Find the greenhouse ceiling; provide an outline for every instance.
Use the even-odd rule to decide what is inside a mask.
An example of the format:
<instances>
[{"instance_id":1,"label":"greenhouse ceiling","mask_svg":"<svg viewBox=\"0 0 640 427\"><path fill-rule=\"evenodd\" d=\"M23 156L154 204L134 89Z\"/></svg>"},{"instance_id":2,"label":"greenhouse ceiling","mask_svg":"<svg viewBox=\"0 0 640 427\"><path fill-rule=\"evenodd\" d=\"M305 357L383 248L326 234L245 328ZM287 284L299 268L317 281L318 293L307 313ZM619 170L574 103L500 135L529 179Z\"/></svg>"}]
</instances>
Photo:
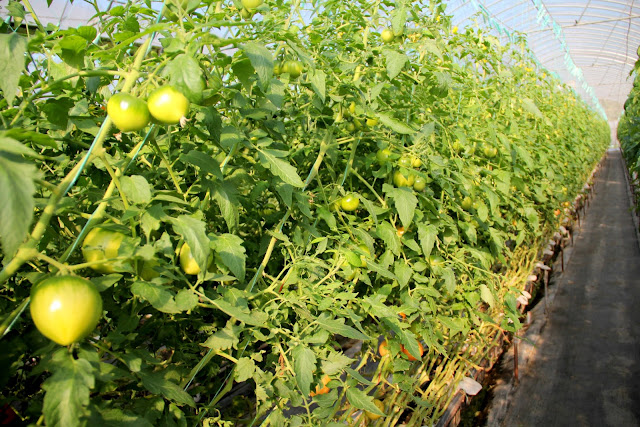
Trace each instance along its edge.
<instances>
[{"instance_id":1,"label":"greenhouse ceiling","mask_svg":"<svg viewBox=\"0 0 640 427\"><path fill-rule=\"evenodd\" d=\"M467 26L478 24L489 28L506 39L521 32L526 35L531 49L541 66L558 75L561 80L574 89L592 106L613 121L617 120L632 86L632 79L629 75L638 57L637 50L640 43L640 0L472 0L448 0L446 12L453 16L453 23L462 30ZM45 23L51 23L65 27L82 25L90 21L94 13L93 7L81 1L53 0L48 9L46 0L35 0L31 2L40 19ZM107 8L118 1L97 0L98 4ZM0 14L6 8L7 0L0 0Z\"/></svg>"}]
</instances>

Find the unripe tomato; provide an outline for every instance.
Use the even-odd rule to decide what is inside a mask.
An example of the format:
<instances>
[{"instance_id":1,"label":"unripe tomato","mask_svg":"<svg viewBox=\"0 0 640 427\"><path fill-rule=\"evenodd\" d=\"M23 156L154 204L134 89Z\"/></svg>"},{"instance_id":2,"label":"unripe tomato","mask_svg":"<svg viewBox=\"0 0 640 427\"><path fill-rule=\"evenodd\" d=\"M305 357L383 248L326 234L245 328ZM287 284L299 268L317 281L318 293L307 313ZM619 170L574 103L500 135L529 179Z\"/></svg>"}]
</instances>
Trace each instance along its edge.
<instances>
[{"instance_id":1,"label":"unripe tomato","mask_svg":"<svg viewBox=\"0 0 640 427\"><path fill-rule=\"evenodd\" d=\"M142 262L142 266L141 266L139 275L143 280L148 281L152 280L152 279L157 277L161 274L154 268L158 265L158 262L154 260L151 260Z\"/></svg>"},{"instance_id":2,"label":"unripe tomato","mask_svg":"<svg viewBox=\"0 0 640 427\"><path fill-rule=\"evenodd\" d=\"M146 103L142 100L132 95L125 93L117 93L110 98L107 104L107 112L116 127L123 132L138 131L146 127L150 119L149 111Z\"/></svg>"},{"instance_id":3,"label":"unripe tomato","mask_svg":"<svg viewBox=\"0 0 640 427\"><path fill-rule=\"evenodd\" d=\"M303 70L303 66L299 61L293 60L288 60L283 63L282 68L282 72L289 74L290 77L295 79L300 76Z\"/></svg>"},{"instance_id":4,"label":"unripe tomato","mask_svg":"<svg viewBox=\"0 0 640 427\"><path fill-rule=\"evenodd\" d=\"M347 194L347 195L343 197L340 201L340 205L342 209L342 210L350 212L354 211L358 208L360 201L358 197L354 194Z\"/></svg>"},{"instance_id":5,"label":"unripe tomato","mask_svg":"<svg viewBox=\"0 0 640 427\"><path fill-rule=\"evenodd\" d=\"M256 9L257 8L261 5L263 4L263 0L241 0L242 5L245 9L250 10Z\"/></svg>"},{"instance_id":6,"label":"unripe tomato","mask_svg":"<svg viewBox=\"0 0 640 427\"><path fill-rule=\"evenodd\" d=\"M420 176L417 176L415 179L413 186L414 190L419 191L423 191L426 187L426 180Z\"/></svg>"},{"instance_id":7,"label":"unripe tomato","mask_svg":"<svg viewBox=\"0 0 640 427\"><path fill-rule=\"evenodd\" d=\"M392 153L388 148L384 148L386 149L380 150L376 153L376 158L379 164L383 164L387 162Z\"/></svg>"},{"instance_id":8,"label":"unripe tomato","mask_svg":"<svg viewBox=\"0 0 640 427\"><path fill-rule=\"evenodd\" d=\"M181 248L179 256L180 262L181 267L185 274L192 275L196 275L200 273L201 269L195 260L193 256L190 248L186 242Z\"/></svg>"},{"instance_id":9,"label":"unripe tomato","mask_svg":"<svg viewBox=\"0 0 640 427\"><path fill-rule=\"evenodd\" d=\"M452 145L452 149L457 153L460 153L462 150L462 146L459 140L455 140Z\"/></svg>"},{"instance_id":10,"label":"unripe tomato","mask_svg":"<svg viewBox=\"0 0 640 427\"><path fill-rule=\"evenodd\" d=\"M373 421L378 419L382 417L382 415L375 414L371 412L367 411L365 411L365 415L369 420ZM380 411L384 413L384 403L378 399L373 399L374 404Z\"/></svg>"},{"instance_id":11,"label":"unripe tomato","mask_svg":"<svg viewBox=\"0 0 640 427\"><path fill-rule=\"evenodd\" d=\"M387 28L388 29L384 29L381 34L381 38L384 43L390 43L394 40L395 36L393 31L391 29Z\"/></svg>"},{"instance_id":12,"label":"unripe tomato","mask_svg":"<svg viewBox=\"0 0 640 427\"><path fill-rule=\"evenodd\" d=\"M413 167L412 166L412 162L411 158L407 157L400 157L402 158L398 159L398 165L402 167L409 168Z\"/></svg>"},{"instance_id":13,"label":"unripe tomato","mask_svg":"<svg viewBox=\"0 0 640 427\"><path fill-rule=\"evenodd\" d=\"M466 196L462 201L461 203L461 207L465 210L468 211L472 209L473 205L473 201L470 196Z\"/></svg>"},{"instance_id":14,"label":"unripe tomato","mask_svg":"<svg viewBox=\"0 0 640 427\"><path fill-rule=\"evenodd\" d=\"M444 258L441 256L432 254L429 258L429 263L432 269L438 269L444 266L445 262Z\"/></svg>"},{"instance_id":15,"label":"unripe tomato","mask_svg":"<svg viewBox=\"0 0 640 427\"><path fill-rule=\"evenodd\" d=\"M379 121L378 120L377 118L367 118L366 121L366 125L370 127L373 127L377 125Z\"/></svg>"},{"instance_id":16,"label":"unripe tomato","mask_svg":"<svg viewBox=\"0 0 640 427\"><path fill-rule=\"evenodd\" d=\"M150 114L157 120L165 124L176 124L188 113L190 104L187 98L177 89L169 84L158 88L151 93L148 98L147 103Z\"/></svg>"},{"instance_id":17,"label":"unripe tomato","mask_svg":"<svg viewBox=\"0 0 640 427\"><path fill-rule=\"evenodd\" d=\"M243 19L247 20L252 18L255 13L255 11L246 9L247 8L243 8L240 10L240 14Z\"/></svg>"},{"instance_id":18,"label":"unripe tomato","mask_svg":"<svg viewBox=\"0 0 640 427\"><path fill-rule=\"evenodd\" d=\"M348 108L349 113L353 115L353 113L354 115L356 110L356 106L355 102L351 102Z\"/></svg>"},{"instance_id":19,"label":"unripe tomato","mask_svg":"<svg viewBox=\"0 0 640 427\"><path fill-rule=\"evenodd\" d=\"M91 230L86 236L82 244L82 251L84 259L88 263L115 258L118 256L118 251L125 236L121 233L97 227ZM90 265L90 268L98 272L107 274L117 272L119 262L109 261Z\"/></svg>"},{"instance_id":20,"label":"unripe tomato","mask_svg":"<svg viewBox=\"0 0 640 427\"><path fill-rule=\"evenodd\" d=\"M75 276L56 276L45 280L32 287L31 292L30 310L33 321L37 328L44 336L61 345L68 345L85 337L94 330L102 314L102 300L100 295L93 283L86 279Z\"/></svg>"},{"instance_id":21,"label":"unripe tomato","mask_svg":"<svg viewBox=\"0 0 640 427\"><path fill-rule=\"evenodd\" d=\"M401 346L401 351L408 357L409 361L413 361L417 360L414 356L410 354L408 350L402 345ZM419 341L418 343L419 351L419 356L422 357L424 350L422 345Z\"/></svg>"},{"instance_id":22,"label":"unripe tomato","mask_svg":"<svg viewBox=\"0 0 640 427\"><path fill-rule=\"evenodd\" d=\"M394 184L398 187L409 187L413 185L415 181L415 175L411 174L407 176L406 176L399 170L398 170L394 172L393 180Z\"/></svg>"},{"instance_id":23,"label":"unripe tomato","mask_svg":"<svg viewBox=\"0 0 640 427\"><path fill-rule=\"evenodd\" d=\"M483 152L486 157L491 158L495 157L497 154L497 148L493 147L486 146L483 148Z\"/></svg>"},{"instance_id":24,"label":"unripe tomato","mask_svg":"<svg viewBox=\"0 0 640 427\"><path fill-rule=\"evenodd\" d=\"M411 167L416 168L418 168L422 166L422 160L415 156L411 158Z\"/></svg>"}]
</instances>

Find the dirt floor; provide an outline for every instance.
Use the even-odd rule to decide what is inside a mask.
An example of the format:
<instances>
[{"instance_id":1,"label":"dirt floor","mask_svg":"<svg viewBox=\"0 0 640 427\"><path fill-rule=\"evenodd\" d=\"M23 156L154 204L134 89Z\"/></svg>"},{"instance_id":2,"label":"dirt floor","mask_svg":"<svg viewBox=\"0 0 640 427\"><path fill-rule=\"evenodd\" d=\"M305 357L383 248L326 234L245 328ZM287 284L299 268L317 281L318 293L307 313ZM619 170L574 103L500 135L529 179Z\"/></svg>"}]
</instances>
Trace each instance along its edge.
<instances>
[{"instance_id":1,"label":"dirt floor","mask_svg":"<svg viewBox=\"0 0 640 427\"><path fill-rule=\"evenodd\" d=\"M531 336L530 355L528 365L520 367L519 381L511 386L498 415L490 413L486 424L494 426L640 426L640 251L630 211L630 204L620 151L610 150L596 181L596 191L574 242L571 256L555 285L553 300L548 307L543 325Z\"/></svg>"}]
</instances>

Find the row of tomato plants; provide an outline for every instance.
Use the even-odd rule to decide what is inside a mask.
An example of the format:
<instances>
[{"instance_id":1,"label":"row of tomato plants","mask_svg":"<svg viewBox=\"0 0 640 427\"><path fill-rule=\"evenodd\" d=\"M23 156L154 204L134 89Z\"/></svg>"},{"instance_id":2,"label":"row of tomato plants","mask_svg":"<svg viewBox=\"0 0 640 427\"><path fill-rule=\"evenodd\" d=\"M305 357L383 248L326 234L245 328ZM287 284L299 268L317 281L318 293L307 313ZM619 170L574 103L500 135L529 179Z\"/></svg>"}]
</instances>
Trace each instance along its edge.
<instances>
[{"instance_id":1,"label":"row of tomato plants","mask_svg":"<svg viewBox=\"0 0 640 427\"><path fill-rule=\"evenodd\" d=\"M635 74L632 88L624 105L624 111L618 122L617 132L617 136L626 165L628 169L630 179L630 183L635 192L634 198L636 205L634 208L636 212L640 211L640 197L638 197L638 189L640 185L640 81L637 73L640 68L640 60L638 60L632 70L631 75ZM640 47L637 55L640 55Z\"/></svg>"},{"instance_id":2,"label":"row of tomato plants","mask_svg":"<svg viewBox=\"0 0 640 427\"><path fill-rule=\"evenodd\" d=\"M539 244L557 224L563 207L573 198L608 142L607 125L569 90L534 64L523 41L506 45L480 27L457 31L442 2L238 1L203 2L168 1L160 8L137 2L96 11L96 25L65 29L15 25L26 13L14 2L10 10L15 19L2 25L3 58L0 146L2 282L1 396L5 411L26 421L56 425L128 423L151 425L321 424L351 420L389 425L406 420L421 425L436 421L459 382L487 352L499 334L516 333L520 326L517 298ZM358 342L357 353L342 350L346 338Z\"/></svg>"}]
</instances>

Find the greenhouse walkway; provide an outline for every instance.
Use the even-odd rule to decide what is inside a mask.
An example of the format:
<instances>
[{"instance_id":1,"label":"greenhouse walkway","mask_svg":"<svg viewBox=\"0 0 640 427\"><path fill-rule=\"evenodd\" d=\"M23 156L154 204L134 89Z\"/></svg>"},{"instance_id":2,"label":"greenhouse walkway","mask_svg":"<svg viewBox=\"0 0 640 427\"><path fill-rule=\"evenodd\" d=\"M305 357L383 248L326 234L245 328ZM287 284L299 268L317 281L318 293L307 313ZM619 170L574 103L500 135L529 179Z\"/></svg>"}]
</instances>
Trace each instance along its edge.
<instances>
[{"instance_id":1,"label":"greenhouse walkway","mask_svg":"<svg viewBox=\"0 0 640 427\"><path fill-rule=\"evenodd\" d=\"M574 243L573 252L562 274L557 281L557 292L548 313L548 320L536 343L536 350L531 363L520 371L520 381L512 393L506 415L500 424L507 426L640 426L640 252L630 212L630 205L620 151L611 149L596 180L596 192Z\"/></svg>"}]
</instances>

